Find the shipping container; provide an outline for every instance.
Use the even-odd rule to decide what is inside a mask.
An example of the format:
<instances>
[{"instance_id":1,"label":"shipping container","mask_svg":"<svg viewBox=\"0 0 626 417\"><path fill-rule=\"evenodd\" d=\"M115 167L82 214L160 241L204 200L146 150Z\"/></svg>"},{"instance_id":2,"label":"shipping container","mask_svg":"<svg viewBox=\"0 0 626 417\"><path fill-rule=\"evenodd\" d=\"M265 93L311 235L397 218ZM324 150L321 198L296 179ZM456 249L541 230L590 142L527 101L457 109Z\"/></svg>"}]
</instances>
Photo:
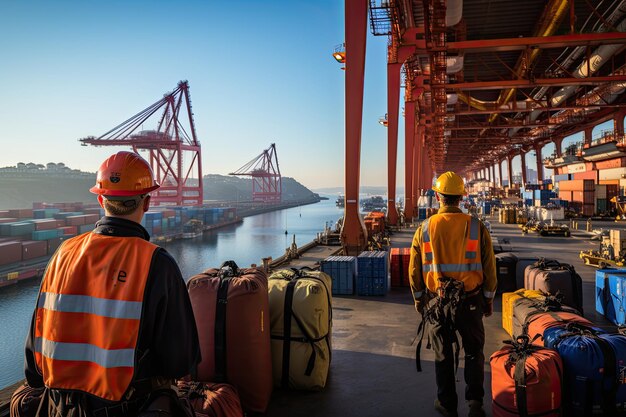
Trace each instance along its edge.
<instances>
[{"instance_id":1,"label":"shipping container","mask_svg":"<svg viewBox=\"0 0 626 417\"><path fill-rule=\"evenodd\" d=\"M606 185L599 184L595 186L595 195L596 199L606 199L607 197L607 189Z\"/></svg>"},{"instance_id":2,"label":"shipping container","mask_svg":"<svg viewBox=\"0 0 626 417\"><path fill-rule=\"evenodd\" d=\"M56 238L62 236L63 232L59 229L54 229L52 230L47 230L33 231L31 235L32 240L35 241L41 241Z\"/></svg>"},{"instance_id":3,"label":"shipping container","mask_svg":"<svg viewBox=\"0 0 626 417\"><path fill-rule=\"evenodd\" d=\"M7 210L0 210L0 218L6 218L10 217L9 215L9 211Z\"/></svg>"},{"instance_id":4,"label":"shipping container","mask_svg":"<svg viewBox=\"0 0 626 417\"><path fill-rule=\"evenodd\" d=\"M0 236L19 236L30 235L35 229L35 224L28 222L19 222L17 223L10 223L0 224Z\"/></svg>"},{"instance_id":5,"label":"shipping container","mask_svg":"<svg viewBox=\"0 0 626 417\"><path fill-rule=\"evenodd\" d=\"M584 191L582 190L593 191L595 188L595 183L593 180L585 179L580 180L575 180L561 181L559 184L559 191Z\"/></svg>"},{"instance_id":6,"label":"shipping container","mask_svg":"<svg viewBox=\"0 0 626 417\"><path fill-rule=\"evenodd\" d=\"M81 234L93 231L95 226L94 224L85 224L87 225L82 225L78 226L78 233Z\"/></svg>"},{"instance_id":7,"label":"shipping container","mask_svg":"<svg viewBox=\"0 0 626 417\"><path fill-rule=\"evenodd\" d=\"M78 230L77 226L65 226L58 229L61 230L63 235L77 235L78 231Z\"/></svg>"},{"instance_id":8,"label":"shipping container","mask_svg":"<svg viewBox=\"0 0 626 417\"><path fill-rule=\"evenodd\" d=\"M22 242L16 241L11 241L7 242L0 242L0 265L6 265L18 262L22 260Z\"/></svg>"},{"instance_id":9,"label":"shipping container","mask_svg":"<svg viewBox=\"0 0 626 417\"><path fill-rule=\"evenodd\" d=\"M358 255L357 260L357 295L386 295L388 286L388 266L387 268L388 254L386 251L365 251Z\"/></svg>"},{"instance_id":10,"label":"shipping container","mask_svg":"<svg viewBox=\"0 0 626 417\"><path fill-rule=\"evenodd\" d=\"M31 209L12 209L8 210L8 216L6 217L15 217L21 219L28 219L33 218L33 210Z\"/></svg>"},{"instance_id":11,"label":"shipping container","mask_svg":"<svg viewBox=\"0 0 626 417\"><path fill-rule=\"evenodd\" d=\"M582 172L574 173L573 175L573 179L576 180L582 180L587 179L597 181L598 179L598 171L594 170Z\"/></svg>"},{"instance_id":12,"label":"shipping container","mask_svg":"<svg viewBox=\"0 0 626 417\"><path fill-rule=\"evenodd\" d=\"M571 174L581 172L583 172L587 170L585 163L575 163L577 164L573 164L567 165L567 173Z\"/></svg>"},{"instance_id":13,"label":"shipping container","mask_svg":"<svg viewBox=\"0 0 626 417\"><path fill-rule=\"evenodd\" d=\"M23 241L22 244L22 258L24 261L37 258L44 257L47 255L47 241Z\"/></svg>"},{"instance_id":14,"label":"shipping container","mask_svg":"<svg viewBox=\"0 0 626 417\"><path fill-rule=\"evenodd\" d=\"M55 219L36 219L36 220L29 221L33 223L34 223L36 232L37 231L42 230L50 230L55 229L57 228L57 224Z\"/></svg>"},{"instance_id":15,"label":"shipping container","mask_svg":"<svg viewBox=\"0 0 626 417\"><path fill-rule=\"evenodd\" d=\"M613 168L626 167L626 157L620 157L602 161L597 161L595 162L597 170L608 169Z\"/></svg>"},{"instance_id":16,"label":"shipping container","mask_svg":"<svg viewBox=\"0 0 626 417\"><path fill-rule=\"evenodd\" d=\"M18 222L19 219L15 218L0 218L0 224L7 223L14 223Z\"/></svg>"},{"instance_id":17,"label":"shipping container","mask_svg":"<svg viewBox=\"0 0 626 417\"><path fill-rule=\"evenodd\" d=\"M626 178L626 167L619 167L621 168L616 168L606 169L598 171L599 175L599 180L618 180L622 178Z\"/></svg>"},{"instance_id":18,"label":"shipping container","mask_svg":"<svg viewBox=\"0 0 626 417\"><path fill-rule=\"evenodd\" d=\"M353 256L332 256L321 261L320 266L321 271L331 276L332 280L332 295L352 295L354 292L354 284L357 274L357 258Z\"/></svg>"}]
</instances>

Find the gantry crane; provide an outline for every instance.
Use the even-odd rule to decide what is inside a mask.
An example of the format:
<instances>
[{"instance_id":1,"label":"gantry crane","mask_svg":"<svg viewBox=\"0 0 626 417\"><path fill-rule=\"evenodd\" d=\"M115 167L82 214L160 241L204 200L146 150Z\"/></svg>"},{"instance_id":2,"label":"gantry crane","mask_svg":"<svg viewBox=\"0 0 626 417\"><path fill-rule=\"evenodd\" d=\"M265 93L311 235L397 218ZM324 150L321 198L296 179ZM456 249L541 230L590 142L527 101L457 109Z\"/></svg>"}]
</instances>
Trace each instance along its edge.
<instances>
[{"instance_id":1,"label":"gantry crane","mask_svg":"<svg viewBox=\"0 0 626 417\"><path fill-rule=\"evenodd\" d=\"M252 196L253 201L257 201L267 203L280 202L282 194L282 182L275 145L273 142L269 148L265 150L259 155L234 172L228 175L241 176L251 176L253 181Z\"/></svg>"},{"instance_id":2,"label":"gantry crane","mask_svg":"<svg viewBox=\"0 0 626 417\"><path fill-rule=\"evenodd\" d=\"M98 146L130 146L136 152L147 150L149 154L149 160L157 181L162 186L152 194L152 200L155 205L201 205L203 201L202 168L201 161L201 147L196 134L189 92L188 81L181 81L175 90L167 94L161 99L99 137L91 136L79 140L83 146L91 145ZM156 122L156 130L144 130L143 125L150 125L151 122ZM159 119L153 116L162 110ZM197 173L197 179L193 178L193 173ZM182 112L187 114L186 120ZM188 157L186 162L184 156Z\"/></svg>"}]
</instances>

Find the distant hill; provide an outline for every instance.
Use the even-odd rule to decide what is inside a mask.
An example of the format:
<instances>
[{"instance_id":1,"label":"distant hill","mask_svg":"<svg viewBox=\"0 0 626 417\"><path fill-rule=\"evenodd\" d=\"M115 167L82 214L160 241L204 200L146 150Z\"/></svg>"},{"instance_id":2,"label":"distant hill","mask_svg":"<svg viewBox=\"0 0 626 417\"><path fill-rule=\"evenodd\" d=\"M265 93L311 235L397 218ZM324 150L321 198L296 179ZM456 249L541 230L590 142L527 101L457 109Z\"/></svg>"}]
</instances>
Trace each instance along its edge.
<instances>
[{"instance_id":1,"label":"distant hill","mask_svg":"<svg viewBox=\"0 0 626 417\"><path fill-rule=\"evenodd\" d=\"M360 186L360 194L379 195L387 195L387 186ZM326 194L344 194L344 187L326 187L324 188L317 188L313 190L316 192ZM404 195L404 187L396 187L396 195Z\"/></svg>"},{"instance_id":2,"label":"distant hill","mask_svg":"<svg viewBox=\"0 0 626 417\"><path fill-rule=\"evenodd\" d=\"M30 169L18 169L14 167L0 168L0 210L32 207L32 202L95 202L95 196L88 191L95 182L95 174L82 172L73 170L65 171L42 169L42 167ZM203 182L204 200L235 201L244 201L251 200L252 184L251 179L246 179L229 176L217 175L206 175ZM284 177L283 182L283 200L287 201L311 199L317 195L292 178Z\"/></svg>"},{"instance_id":3,"label":"distant hill","mask_svg":"<svg viewBox=\"0 0 626 417\"><path fill-rule=\"evenodd\" d=\"M251 199L252 187L252 179L248 178L243 178L213 174L203 176L204 199L209 200L232 201L238 200L242 201ZM282 177L283 201L303 200L312 198L318 196L316 194L292 178L288 177Z\"/></svg>"}]
</instances>

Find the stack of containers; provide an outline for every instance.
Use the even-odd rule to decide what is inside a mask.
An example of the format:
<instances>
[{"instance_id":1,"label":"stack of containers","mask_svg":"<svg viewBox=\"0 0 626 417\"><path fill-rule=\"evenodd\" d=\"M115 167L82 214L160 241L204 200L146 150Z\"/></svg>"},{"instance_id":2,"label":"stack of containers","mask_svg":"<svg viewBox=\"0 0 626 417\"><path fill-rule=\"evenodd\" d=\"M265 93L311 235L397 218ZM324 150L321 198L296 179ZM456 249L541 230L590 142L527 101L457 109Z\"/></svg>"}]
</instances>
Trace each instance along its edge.
<instances>
[{"instance_id":1,"label":"stack of containers","mask_svg":"<svg viewBox=\"0 0 626 417\"><path fill-rule=\"evenodd\" d=\"M331 276L332 278L332 295L352 295L354 292L354 284L357 274L357 258L353 256L332 256L321 261L320 266L321 271Z\"/></svg>"},{"instance_id":2,"label":"stack of containers","mask_svg":"<svg viewBox=\"0 0 626 417\"><path fill-rule=\"evenodd\" d=\"M595 184L595 213L601 213L606 212L608 208L607 195L607 185L599 184Z\"/></svg>"},{"instance_id":3,"label":"stack of containers","mask_svg":"<svg viewBox=\"0 0 626 417\"><path fill-rule=\"evenodd\" d=\"M388 287L388 253L385 251L364 251L357 258L357 295L385 295Z\"/></svg>"},{"instance_id":4,"label":"stack of containers","mask_svg":"<svg viewBox=\"0 0 626 417\"><path fill-rule=\"evenodd\" d=\"M146 230L150 235L160 235L162 230L162 213L158 211L149 211L146 212L142 221L142 224Z\"/></svg>"},{"instance_id":5,"label":"stack of containers","mask_svg":"<svg viewBox=\"0 0 626 417\"><path fill-rule=\"evenodd\" d=\"M539 207L544 206L548 204L552 198L556 197L556 196L552 191L548 190L535 190L534 193L534 206Z\"/></svg>"},{"instance_id":6,"label":"stack of containers","mask_svg":"<svg viewBox=\"0 0 626 417\"><path fill-rule=\"evenodd\" d=\"M586 179L575 180L561 181L559 185L559 198L570 201L574 205L579 206L581 214L587 216L591 216L594 214L595 206L595 184L594 180Z\"/></svg>"}]
</instances>

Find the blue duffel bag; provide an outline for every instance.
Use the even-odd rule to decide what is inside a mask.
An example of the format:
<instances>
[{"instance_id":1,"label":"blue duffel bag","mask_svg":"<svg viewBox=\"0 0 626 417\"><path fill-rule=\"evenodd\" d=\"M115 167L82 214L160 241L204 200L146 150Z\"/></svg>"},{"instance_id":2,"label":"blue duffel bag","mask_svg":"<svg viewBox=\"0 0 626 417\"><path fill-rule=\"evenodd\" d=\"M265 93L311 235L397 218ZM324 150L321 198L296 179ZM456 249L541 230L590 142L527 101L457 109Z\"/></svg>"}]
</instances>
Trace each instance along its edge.
<instances>
[{"instance_id":1,"label":"blue duffel bag","mask_svg":"<svg viewBox=\"0 0 626 417\"><path fill-rule=\"evenodd\" d=\"M565 416L583 417L594 415L614 416L619 412L624 412L626 401L626 336L619 334L606 334L599 329L574 323L563 326L559 326L547 329L544 334L544 346L557 350L562 359L564 371L563 376L563 406Z\"/></svg>"}]
</instances>

